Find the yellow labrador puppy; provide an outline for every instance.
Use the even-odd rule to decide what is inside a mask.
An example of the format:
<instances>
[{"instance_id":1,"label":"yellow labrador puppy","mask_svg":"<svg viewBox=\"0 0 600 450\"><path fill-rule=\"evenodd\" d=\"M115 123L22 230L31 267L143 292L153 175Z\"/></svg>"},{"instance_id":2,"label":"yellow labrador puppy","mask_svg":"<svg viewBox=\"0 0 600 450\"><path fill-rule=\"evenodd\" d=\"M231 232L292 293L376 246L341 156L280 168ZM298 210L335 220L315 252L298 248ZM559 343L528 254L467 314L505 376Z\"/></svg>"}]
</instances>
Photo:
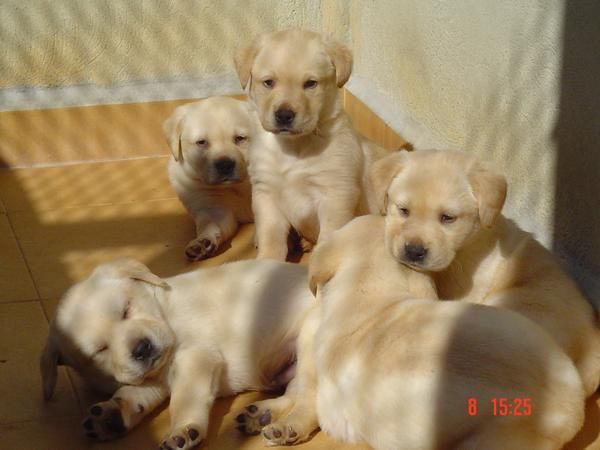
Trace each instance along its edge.
<instances>
[{"instance_id":1,"label":"yellow labrador puppy","mask_svg":"<svg viewBox=\"0 0 600 450\"><path fill-rule=\"evenodd\" d=\"M197 236L187 246L185 252L187 258L193 261L213 256L236 232L239 224L252 222L251 199L251 190L247 172L247 149L255 127L254 120L248 109L247 103L227 97L212 97L199 101L179 106L164 124L164 133L172 153L168 168L169 178L179 198L195 221Z\"/></svg>"},{"instance_id":2,"label":"yellow labrador puppy","mask_svg":"<svg viewBox=\"0 0 600 450\"><path fill-rule=\"evenodd\" d=\"M583 422L585 400L581 380L572 362L543 330L524 317L511 311L466 303L437 301L432 279L426 274L412 270L392 257L387 249L384 235L385 219L379 216L365 216L354 219L316 247L309 264L310 286L317 294L320 312L303 325L312 329L313 342L299 348L297 376L290 386L296 386L287 400L278 399L257 402L237 418L247 432L257 432L257 419L277 420L262 429L263 437L272 445L291 444L307 438L318 425L331 436L347 442L366 442L377 450L512 449L558 450L575 435Z\"/></svg>"},{"instance_id":3,"label":"yellow labrador puppy","mask_svg":"<svg viewBox=\"0 0 600 450\"><path fill-rule=\"evenodd\" d=\"M502 307L521 313L545 329L572 359L577 367L588 395L597 390L600 379L600 335L595 311L561 267L557 259L531 236L500 214L506 195L506 180L464 152L432 151L402 152L376 163L372 168L373 182L379 195L381 210L387 213L386 230L386 245L395 259L417 270L432 272L441 299L461 299L469 302Z\"/></svg>"},{"instance_id":4,"label":"yellow labrador puppy","mask_svg":"<svg viewBox=\"0 0 600 450\"><path fill-rule=\"evenodd\" d=\"M353 128L349 118L343 111L339 90L349 78L352 68L352 55L349 49L340 43L312 32L297 30L289 30L262 35L251 45L238 51L235 58L235 64L242 86L248 89L250 102L256 107L262 128L249 147L249 171L252 183L252 205L255 219L258 257L285 260L287 253L287 238L290 228L294 229L307 241L315 243L343 225L356 215L369 210L368 188L363 187L368 176L365 170L373 159L377 159L388 152L370 142L362 141Z\"/></svg>"},{"instance_id":5,"label":"yellow labrador puppy","mask_svg":"<svg viewBox=\"0 0 600 450\"><path fill-rule=\"evenodd\" d=\"M111 399L91 406L83 423L84 430L91 439L106 440L119 436L136 425L169 395L171 428L160 449L187 449L196 445L206 436L210 410L215 397L243 391L271 389L286 384L293 374L296 341L302 320L314 300L308 288L305 267L274 261L243 261L191 272L162 280L136 260L123 259L99 266L89 277L71 288L61 301L41 358L41 367L45 398L51 398L56 383L57 365L64 364L73 367L93 386L114 393Z\"/></svg>"}]
</instances>

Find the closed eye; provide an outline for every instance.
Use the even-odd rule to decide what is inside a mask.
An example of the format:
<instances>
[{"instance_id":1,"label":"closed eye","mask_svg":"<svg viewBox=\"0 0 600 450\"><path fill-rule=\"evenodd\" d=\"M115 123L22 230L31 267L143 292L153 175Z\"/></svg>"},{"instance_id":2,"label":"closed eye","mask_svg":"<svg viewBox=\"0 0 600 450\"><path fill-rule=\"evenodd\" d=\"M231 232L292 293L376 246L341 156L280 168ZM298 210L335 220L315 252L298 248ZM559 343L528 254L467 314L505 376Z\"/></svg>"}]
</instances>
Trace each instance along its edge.
<instances>
[{"instance_id":1,"label":"closed eye","mask_svg":"<svg viewBox=\"0 0 600 450\"><path fill-rule=\"evenodd\" d=\"M130 310L130 305L128 302L122 314L122 320L124 320L128 319Z\"/></svg>"},{"instance_id":2,"label":"closed eye","mask_svg":"<svg viewBox=\"0 0 600 450\"><path fill-rule=\"evenodd\" d=\"M440 222L443 224L450 224L456 221L457 217L449 214L441 214L440 218Z\"/></svg>"},{"instance_id":3,"label":"closed eye","mask_svg":"<svg viewBox=\"0 0 600 450\"><path fill-rule=\"evenodd\" d=\"M95 356L104 352L108 350L109 348L109 346L107 345L103 345L97 350L96 351L93 356Z\"/></svg>"},{"instance_id":4,"label":"closed eye","mask_svg":"<svg viewBox=\"0 0 600 450\"><path fill-rule=\"evenodd\" d=\"M235 136L234 137L234 142L236 145L240 145L241 144L247 140L247 137L243 135L237 135Z\"/></svg>"},{"instance_id":5,"label":"closed eye","mask_svg":"<svg viewBox=\"0 0 600 450\"><path fill-rule=\"evenodd\" d=\"M408 217L410 214L410 210L407 208L398 206L398 210L401 216L406 217Z\"/></svg>"}]
</instances>

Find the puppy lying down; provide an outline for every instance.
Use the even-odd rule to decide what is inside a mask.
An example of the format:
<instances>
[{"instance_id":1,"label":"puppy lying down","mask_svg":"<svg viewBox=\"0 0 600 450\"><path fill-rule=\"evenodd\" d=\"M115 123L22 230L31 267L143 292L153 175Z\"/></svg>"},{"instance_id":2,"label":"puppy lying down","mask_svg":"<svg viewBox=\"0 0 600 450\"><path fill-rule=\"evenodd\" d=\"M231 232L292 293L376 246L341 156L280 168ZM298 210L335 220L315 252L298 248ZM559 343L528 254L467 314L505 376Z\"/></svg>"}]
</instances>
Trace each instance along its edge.
<instances>
[{"instance_id":1,"label":"puppy lying down","mask_svg":"<svg viewBox=\"0 0 600 450\"><path fill-rule=\"evenodd\" d=\"M316 247L309 264L310 287L316 290L320 313L310 315L300 334L308 327L314 329L312 343L299 345L297 375L289 385L297 388L289 400L275 399L258 402L237 418L247 432L257 432L255 417L263 417L267 409L275 421L261 430L269 444L287 444L305 440L318 425L331 436L344 441L363 441L378 449L394 450L407 449L536 450L559 449L574 436L583 423L584 391L575 366L554 341L535 323L512 311L468 303L436 301L431 277L398 263L389 253L384 243L384 217L364 216L350 222Z\"/></svg>"},{"instance_id":2,"label":"puppy lying down","mask_svg":"<svg viewBox=\"0 0 600 450\"><path fill-rule=\"evenodd\" d=\"M45 399L51 398L56 382L58 364L71 366L96 388L115 393L110 400L93 405L83 423L84 430L91 439L106 440L119 436L136 425L161 402L170 396L171 431L160 446L165 449L187 449L201 442L206 435L210 409L215 398L246 390L269 390L287 383L293 375L296 338L305 314L314 302L306 281L306 268L296 265L272 261L242 261L190 272L162 280L142 264L130 258L98 266L88 278L73 286L62 299L41 358L41 368Z\"/></svg>"},{"instance_id":3,"label":"puppy lying down","mask_svg":"<svg viewBox=\"0 0 600 450\"><path fill-rule=\"evenodd\" d=\"M372 167L373 184L382 212L386 214L386 246L396 260L417 270L429 272L434 278L440 299L464 301L509 309L524 315L546 330L574 362L580 374L587 395L594 393L600 384L600 332L596 312L561 266L557 258L530 235L501 214L507 191L506 179L466 152L431 150L401 152L377 162Z\"/></svg>"}]
</instances>

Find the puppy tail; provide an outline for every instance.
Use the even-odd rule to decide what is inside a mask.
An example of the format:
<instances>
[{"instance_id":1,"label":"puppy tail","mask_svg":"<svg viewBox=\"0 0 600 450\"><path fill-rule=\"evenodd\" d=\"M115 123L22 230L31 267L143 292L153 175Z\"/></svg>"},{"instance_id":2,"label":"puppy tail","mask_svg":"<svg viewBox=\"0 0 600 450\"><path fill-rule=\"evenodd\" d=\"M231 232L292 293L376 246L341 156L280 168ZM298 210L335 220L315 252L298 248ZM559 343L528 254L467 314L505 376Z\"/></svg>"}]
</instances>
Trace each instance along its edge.
<instances>
[{"instance_id":1,"label":"puppy tail","mask_svg":"<svg viewBox=\"0 0 600 450\"><path fill-rule=\"evenodd\" d=\"M53 395L57 380L57 368L60 363L61 355L53 335L52 327L40 358L40 369L42 381L44 399L47 401L51 399Z\"/></svg>"}]
</instances>

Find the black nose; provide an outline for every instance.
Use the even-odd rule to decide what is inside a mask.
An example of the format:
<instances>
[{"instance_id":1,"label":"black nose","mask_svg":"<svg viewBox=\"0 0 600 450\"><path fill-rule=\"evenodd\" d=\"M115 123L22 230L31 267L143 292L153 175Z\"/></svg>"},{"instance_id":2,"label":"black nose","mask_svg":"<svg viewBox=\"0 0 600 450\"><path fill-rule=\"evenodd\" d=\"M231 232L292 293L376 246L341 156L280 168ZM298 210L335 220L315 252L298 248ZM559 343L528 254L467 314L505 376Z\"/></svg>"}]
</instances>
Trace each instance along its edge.
<instances>
[{"instance_id":1,"label":"black nose","mask_svg":"<svg viewBox=\"0 0 600 450\"><path fill-rule=\"evenodd\" d=\"M295 117L295 113L293 110L285 108L281 108L276 110L274 115L278 126L287 126L291 125Z\"/></svg>"},{"instance_id":2,"label":"black nose","mask_svg":"<svg viewBox=\"0 0 600 450\"><path fill-rule=\"evenodd\" d=\"M236 164L235 161L229 158L221 158L215 161L214 166L217 171L220 175L231 175Z\"/></svg>"},{"instance_id":3,"label":"black nose","mask_svg":"<svg viewBox=\"0 0 600 450\"><path fill-rule=\"evenodd\" d=\"M132 357L136 360L142 361L148 359L151 355L153 351L153 346L149 338L142 338L134 347L131 353Z\"/></svg>"},{"instance_id":4,"label":"black nose","mask_svg":"<svg viewBox=\"0 0 600 450\"><path fill-rule=\"evenodd\" d=\"M409 244L405 244L405 254L409 261L414 262L420 262L424 260L427 254L428 250L421 245Z\"/></svg>"}]
</instances>

